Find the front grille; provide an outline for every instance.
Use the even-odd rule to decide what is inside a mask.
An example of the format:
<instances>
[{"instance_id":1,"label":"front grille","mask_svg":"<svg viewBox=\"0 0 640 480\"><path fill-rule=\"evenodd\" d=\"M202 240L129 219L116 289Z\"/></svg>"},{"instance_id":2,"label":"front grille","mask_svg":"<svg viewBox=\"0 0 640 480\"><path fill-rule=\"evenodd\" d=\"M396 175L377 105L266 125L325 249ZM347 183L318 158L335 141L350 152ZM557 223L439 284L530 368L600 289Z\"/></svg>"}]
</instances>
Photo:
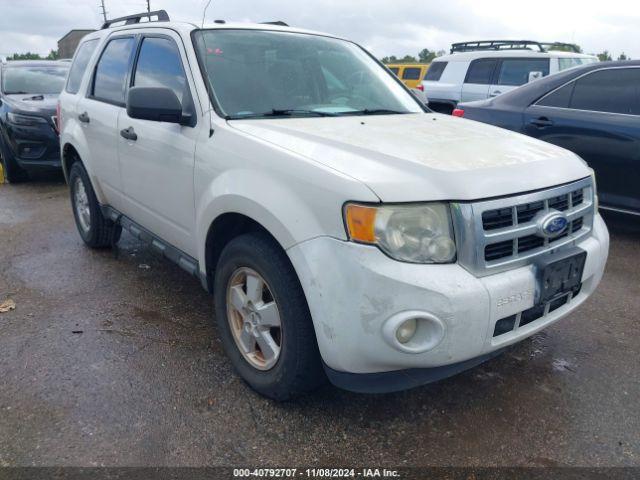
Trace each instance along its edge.
<instances>
[{"instance_id":1,"label":"front grille","mask_svg":"<svg viewBox=\"0 0 640 480\"><path fill-rule=\"evenodd\" d=\"M543 318L562 307L571 303L573 299L579 295L582 285L580 285L571 292L545 304L537 305L529 309L518 314L507 317L497 321L495 325L493 337L497 337L521 328Z\"/></svg>"},{"instance_id":2,"label":"front grille","mask_svg":"<svg viewBox=\"0 0 640 480\"><path fill-rule=\"evenodd\" d=\"M594 211L593 194L593 185L590 177L574 183L536 192L493 200L470 203L459 203L453 208L459 254L459 261L467 269L480 276L530 263L534 257L571 243L589 234L592 228ZM552 210L561 211L569 221L569 226L561 235L552 239L545 238L540 232L537 220L541 214Z\"/></svg>"}]
</instances>

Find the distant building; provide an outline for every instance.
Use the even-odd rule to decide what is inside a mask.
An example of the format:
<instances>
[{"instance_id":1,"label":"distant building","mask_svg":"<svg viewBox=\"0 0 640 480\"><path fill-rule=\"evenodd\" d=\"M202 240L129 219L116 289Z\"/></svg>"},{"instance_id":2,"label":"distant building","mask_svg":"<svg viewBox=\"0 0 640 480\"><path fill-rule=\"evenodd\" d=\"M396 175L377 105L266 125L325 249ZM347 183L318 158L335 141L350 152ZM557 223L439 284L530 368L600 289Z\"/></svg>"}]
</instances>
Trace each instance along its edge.
<instances>
[{"instance_id":1,"label":"distant building","mask_svg":"<svg viewBox=\"0 0 640 480\"><path fill-rule=\"evenodd\" d=\"M68 59L72 58L78 45L83 37L96 30L86 30L76 29L70 31L63 37L58 41L58 53L60 59Z\"/></svg>"}]
</instances>

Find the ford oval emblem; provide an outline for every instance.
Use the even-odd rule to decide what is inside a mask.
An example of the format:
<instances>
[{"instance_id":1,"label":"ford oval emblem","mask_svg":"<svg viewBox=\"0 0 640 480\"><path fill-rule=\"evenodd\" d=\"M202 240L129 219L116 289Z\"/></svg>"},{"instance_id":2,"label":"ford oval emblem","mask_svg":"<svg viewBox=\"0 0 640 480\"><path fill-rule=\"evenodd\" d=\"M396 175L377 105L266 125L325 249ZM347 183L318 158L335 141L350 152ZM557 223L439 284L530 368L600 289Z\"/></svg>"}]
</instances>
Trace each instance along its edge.
<instances>
[{"instance_id":1,"label":"ford oval emblem","mask_svg":"<svg viewBox=\"0 0 640 480\"><path fill-rule=\"evenodd\" d=\"M563 213L556 211L552 211L542 217L538 223L541 235L547 238L555 238L563 234L567 230L569 223L568 219Z\"/></svg>"}]
</instances>

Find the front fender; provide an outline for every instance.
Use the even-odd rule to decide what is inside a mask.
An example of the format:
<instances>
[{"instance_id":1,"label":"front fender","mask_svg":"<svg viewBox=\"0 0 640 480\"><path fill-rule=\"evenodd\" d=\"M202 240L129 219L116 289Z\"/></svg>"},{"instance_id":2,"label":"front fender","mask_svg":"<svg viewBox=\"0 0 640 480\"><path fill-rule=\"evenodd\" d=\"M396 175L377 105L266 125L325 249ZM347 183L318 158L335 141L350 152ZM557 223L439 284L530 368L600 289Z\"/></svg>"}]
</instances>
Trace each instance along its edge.
<instances>
[{"instance_id":1,"label":"front fender","mask_svg":"<svg viewBox=\"0 0 640 480\"><path fill-rule=\"evenodd\" d=\"M76 150L89 176L97 198L100 204L105 204L105 197L101 189L99 180L94 173L91 151L88 145L82 128L77 121L69 121L64 130L60 136L60 143L63 172L67 184L69 179L69 174L65 160L64 152L66 147L71 146Z\"/></svg>"}]
</instances>

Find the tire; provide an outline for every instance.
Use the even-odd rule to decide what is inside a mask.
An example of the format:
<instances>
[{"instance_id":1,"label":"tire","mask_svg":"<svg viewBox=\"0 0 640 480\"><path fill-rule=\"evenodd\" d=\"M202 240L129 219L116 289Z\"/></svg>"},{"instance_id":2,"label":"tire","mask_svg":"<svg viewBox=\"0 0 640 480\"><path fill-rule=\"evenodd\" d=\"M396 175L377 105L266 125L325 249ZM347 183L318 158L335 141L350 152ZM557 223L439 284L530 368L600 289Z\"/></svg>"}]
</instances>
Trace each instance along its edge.
<instances>
[{"instance_id":1,"label":"tire","mask_svg":"<svg viewBox=\"0 0 640 480\"><path fill-rule=\"evenodd\" d=\"M326 382L311 316L300 282L286 254L278 244L266 233L253 233L240 236L230 242L222 252L216 269L214 289L215 313L224 348L237 372L257 392L269 398L279 401L285 401L314 390ZM251 313L244 316L234 307L240 300L230 300L234 289L240 288L249 299L250 279L253 274L259 275L265 284L258 295L262 300L254 302L252 307L258 315L257 327L251 334L246 331L251 328ZM275 303L281 329L269 328L268 332L275 344L279 344L280 349L274 365L269 364L274 359L266 360L270 355L263 353L258 339L263 335L256 331L266 331L270 316L262 312L273 311L271 302ZM255 352L249 354L241 352L241 342L238 335L255 342ZM243 322L242 334L238 334L238 324ZM246 283L242 283L244 274Z\"/></svg>"},{"instance_id":2,"label":"tire","mask_svg":"<svg viewBox=\"0 0 640 480\"><path fill-rule=\"evenodd\" d=\"M78 232L86 245L94 249L102 249L114 246L121 236L122 228L110 220L104 217L87 173L81 162L77 161L72 165L69 175L70 195L72 208ZM79 202L78 197L82 197L83 201Z\"/></svg>"},{"instance_id":3,"label":"tire","mask_svg":"<svg viewBox=\"0 0 640 480\"><path fill-rule=\"evenodd\" d=\"M18 166L1 139L0 140L0 161L2 165L4 173L4 176L7 182L14 184L23 182L29 179L28 173Z\"/></svg>"}]
</instances>

